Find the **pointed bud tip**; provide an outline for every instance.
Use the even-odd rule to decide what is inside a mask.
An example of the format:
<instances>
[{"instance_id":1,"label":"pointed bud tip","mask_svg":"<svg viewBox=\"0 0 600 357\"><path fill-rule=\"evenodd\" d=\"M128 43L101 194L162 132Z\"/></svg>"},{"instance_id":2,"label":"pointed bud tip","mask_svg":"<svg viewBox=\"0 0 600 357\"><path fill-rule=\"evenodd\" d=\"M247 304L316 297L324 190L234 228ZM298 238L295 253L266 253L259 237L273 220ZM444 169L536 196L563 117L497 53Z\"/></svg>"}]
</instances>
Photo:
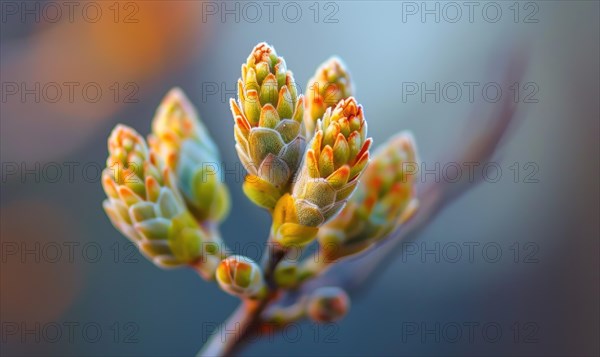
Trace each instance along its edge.
<instances>
[{"instance_id":1,"label":"pointed bud tip","mask_svg":"<svg viewBox=\"0 0 600 357\"><path fill-rule=\"evenodd\" d=\"M169 90L162 100L161 105L169 104L174 103L182 103L189 102L189 100L184 91L179 87L173 87L173 88Z\"/></svg>"},{"instance_id":2,"label":"pointed bud tip","mask_svg":"<svg viewBox=\"0 0 600 357\"><path fill-rule=\"evenodd\" d=\"M109 139L109 145L112 143L122 145L124 141L128 139L132 140L136 142L143 142L144 140L140 134L133 128L123 124L117 124L111 132Z\"/></svg>"},{"instance_id":3,"label":"pointed bud tip","mask_svg":"<svg viewBox=\"0 0 600 357\"><path fill-rule=\"evenodd\" d=\"M274 47L265 42L259 42L253 49L251 55L252 56L254 57L255 63L263 62L264 61L268 61L271 55L276 55L276 51L275 51Z\"/></svg>"}]
</instances>

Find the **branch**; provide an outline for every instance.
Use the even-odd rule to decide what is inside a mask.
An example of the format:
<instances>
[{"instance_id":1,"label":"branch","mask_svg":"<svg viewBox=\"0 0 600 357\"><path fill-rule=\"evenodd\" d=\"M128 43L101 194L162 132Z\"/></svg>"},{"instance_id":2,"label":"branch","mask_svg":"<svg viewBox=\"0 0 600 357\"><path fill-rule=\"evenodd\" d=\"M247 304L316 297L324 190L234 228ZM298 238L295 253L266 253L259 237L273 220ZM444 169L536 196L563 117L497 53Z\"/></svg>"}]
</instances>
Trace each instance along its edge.
<instances>
[{"instance_id":1,"label":"branch","mask_svg":"<svg viewBox=\"0 0 600 357\"><path fill-rule=\"evenodd\" d=\"M254 329L253 326L257 320L257 318L264 307L257 306L253 306L251 302L243 302L228 319L225 323L222 324L219 328L210 338L197 355L198 357L203 356L225 356L233 354L236 349L240 348L245 337Z\"/></svg>"},{"instance_id":2,"label":"branch","mask_svg":"<svg viewBox=\"0 0 600 357\"><path fill-rule=\"evenodd\" d=\"M401 226L376 246L353 258L343 260L335 264L323 274L303 284L298 291L287 291L279 300L277 291L272 291L268 298L257 302L244 302L238 308L212 337L199 354L199 356L221 356L230 355L240 348L250 335L258 331L262 323L261 315L266 308L271 308L276 305L284 305L308 295L316 288L324 286L339 286L350 292L357 291L373 280L368 278L388 263L401 252L402 243L416 239L420 230L433 220L450 203L478 184L482 176L480 164L475 170L474 181L470 181L471 176L455 183L441 182L428 183L418 189L419 209L413 218ZM497 153L512 121L515 119L516 105L508 95L492 114L486 124L481 124L482 116L479 108L475 110L468 122L463 138L471 138L471 141L444 161L449 162L471 162L484 163L492 159ZM525 66L525 57L517 54L512 60L504 77L504 88L521 79ZM265 275L271 274L281 256L271 257L266 264ZM226 334L232 331L238 332Z\"/></svg>"},{"instance_id":3,"label":"branch","mask_svg":"<svg viewBox=\"0 0 600 357\"><path fill-rule=\"evenodd\" d=\"M269 289L269 294L264 298L260 300L244 300L242 303L234 312L219 328L210 338L209 340L198 354L198 356L225 356L232 355L247 341L247 337L259 331L262 323L261 316L263 312L272 301L276 300L278 293L277 289L272 279L274 271L277 265L284 257L285 251L275 244L268 246L270 247L263 263L263 268L267 285Z\"/></svg>"}]
</instances>

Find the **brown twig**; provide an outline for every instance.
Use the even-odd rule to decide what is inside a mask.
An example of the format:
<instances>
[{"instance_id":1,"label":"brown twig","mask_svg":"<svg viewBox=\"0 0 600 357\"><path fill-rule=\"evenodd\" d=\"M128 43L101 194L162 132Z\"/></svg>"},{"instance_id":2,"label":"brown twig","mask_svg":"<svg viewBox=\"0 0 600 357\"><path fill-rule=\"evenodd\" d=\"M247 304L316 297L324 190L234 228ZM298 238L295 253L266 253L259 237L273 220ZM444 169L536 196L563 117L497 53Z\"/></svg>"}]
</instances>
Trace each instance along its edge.
<instances>
[{"instance_id":1,"label":"brown twig","mask_svg":"<svg viewBox=\"0 0 600 357\"><path fill-rule=\"evenodd\" d=\"M254 330L260 313L264 308L266 304L266 300L256 302L254 301L244 301L225 322L219 328L210 338L208 342L203 347L197 356L226 356L231 355L242 346L244 340L246 340L246 336Z\"/></svg>"}]
</instances>

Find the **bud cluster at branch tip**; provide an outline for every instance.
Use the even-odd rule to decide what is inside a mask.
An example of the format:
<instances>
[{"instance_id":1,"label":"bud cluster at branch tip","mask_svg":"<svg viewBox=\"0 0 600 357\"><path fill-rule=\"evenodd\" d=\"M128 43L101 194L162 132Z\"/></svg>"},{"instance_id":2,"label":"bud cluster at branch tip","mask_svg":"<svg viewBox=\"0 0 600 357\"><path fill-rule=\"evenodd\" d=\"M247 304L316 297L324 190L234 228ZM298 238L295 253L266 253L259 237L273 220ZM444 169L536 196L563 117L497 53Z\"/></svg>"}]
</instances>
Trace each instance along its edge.
<instances>
[{"instance_id":1,"label":"bud cluster at branch tip","mask_svg":"<svg viewBox=\"0 0 600 357\"><path fill-rule=\"evenodd\" d=\"M143 138L135 130L120 124L113 131L108 140L109 155L106 168L103 173L102 183L107 196L103 206L113 225L138 246L141 252L156 264L162 267L174 267L186 264L194 264L205 278L211 279L220 259L219 243L198 224L188 211L176 186L175 179L169 168L159 169L160 165L157 156L149 150Z\"/></svg>"},{"instance_id":2,"label":"bud cluster at branch tip","mask_svg":"<svg viewBox=\"0 0 600 357\"><path fill-rule=\"evenodd\" d=\"M306 143L302 122L304 113L304 97L298 95L292 72L287 70L284 59L278 56L273 48L264 42L255 47L242 68L242 76L238 82L238 101L230 100L231 110L235 121L234 130L238 156L249 174L243 186L244 192L252 202L271 211L278 200L287 190L298 168Z\"/></svg>"},{"instance_id":3,"label":"bud cluster at branch tip","mask_svg":"<svg viewBox=\"0 0 600 357\"><path fill-rule=\"evenodd\" d=\"M254 205L267 209L273 219L269 235L269 251L261 265L243 255L233 255L220 238L219 227L230 211L230 194L221 174L222 164L218 148L191 102L179 87L172 89L161 102L152 121L152 132L145 141L134 129L118 124L109 137L107 166L102 173L102 185L107 196L103 206L112 224L138 247L143 255L161 268L191 266L206 280L215 280L222 290L245 301L243 306L263 323L267 322L278 328L307 316L318 323L338 321L349 311L350 301L345 291L321 280L305 284L338 260L362 252L393 233L402 224L412 217L417 208L415 170L417 150L411 134L404 132L393 137L372 155L372 139L367 136L368 125L363 108L354 97L354 88L348 70L339 58L332 57L322 64L308 82L306 98L299 94L292 73L273 47L263 42L254 47L241 69L236 98L229 101L234 121L235 149L247 173L242 190ZM311 259L301 250L292 258L295 249L317 242L318 246L317 259ZM247 227L247 233L256 227Z\"/></svg>"}]
</instances>

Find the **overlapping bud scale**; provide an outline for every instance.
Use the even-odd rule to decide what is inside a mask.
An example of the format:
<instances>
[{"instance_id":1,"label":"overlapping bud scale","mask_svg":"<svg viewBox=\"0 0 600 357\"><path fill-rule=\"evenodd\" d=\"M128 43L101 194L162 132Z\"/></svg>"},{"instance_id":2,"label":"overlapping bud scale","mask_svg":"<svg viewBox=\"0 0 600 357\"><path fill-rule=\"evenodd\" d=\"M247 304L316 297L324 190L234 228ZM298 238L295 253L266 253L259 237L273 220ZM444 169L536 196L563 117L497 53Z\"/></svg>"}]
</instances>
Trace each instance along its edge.
<instances>
[{"instance_id":1,"label":"overlapping bud scale","mask_svg":"<svg viewBox=\"0 0 600 357\"><path fill-rule=\"evenodd\" d=\"M337 214L344 206L348 197L352 194L358 182L359 177L365 168L369 160L369 150L372 140L366 137L367 133L367 124L364 117L362 107L356 103L354 97L339 102L334 109L328 109L323 118L318 123L315 135L309 144L306 152L289 202L285 203L287 218L278 226L274 217L274 239L285 245L290 244L306 244L314 237L319 227ZM294 223L292 232L280 231L285 228L291 228L287 222ZM300 227L305 227L302 233Z\"/></svg>"},{"instance_id":2,"label":"overlapping bud scale","mask_svg":"<svg viewBox=\"0 0 600 357\"><path fill-rule=\"evenodd\" d=\"M218 283L222 289L233 295L243 298L248 298L253 299L258 298L264 295L266 291L266 287L260 267L252 260L246 257L238 255L233 255L222 260L217 268L216 277Z\"/></svg>"},{"instance_id":3,"label":"overlapping bud scale","mask_svg":"<svg viewBox=\"0 0 600 357\"><path fill-rule=\"evenodd\" d=\"M393 137L380 148L376 152L361 179L361 183L346 206L338 216L322 227L319 233L319 241L327 259L334 260L363 250L384 237L400 224L409 219L418 207L418 202L416 198L414 168L417 161L417 152L415 143L411 134L403 132Z\"/></svg>"},{"instance_id":4,"label":"overlapping bud scale","mask_svg":"<svg viewBox=\"0 0 600 357\"><path fill-rule=\"evenodd\" d=\"M273 48L264 42L255 47L242 68L242 76L238 83L238 101L231 99L231 108L235 123L235 136L237 153L249 174L244 185L244 192L255 204L272 210L278 199L287 189L298 168L306 142L302 123L304 110L303 97L298 95L292 72L287 70L284 59L278 56Z\"/></svg>"},{"instance_id":5,"label":"overlapping bud scale","mask_svg":"<svg viewBox=\"0 0 600 357\"><path fill-rule=\"evenodd\" d=\"M309 80L306 93L306 109L304 115L304 122L306 129L307 139L313 136L318 119L322 118L327 108L335 107L339 101L354 95L354 92L349 73L340 59L336 57L332 57L319 66L313 77Z\"/></svg>"},{"instance_id":6,"label":"overlapping bud scale","mask_svg":"<svg viewBox=\"0 0 600 357\"><path fill-rule=\"evenodd\" d=\"M212 276L220 259L219 244L213 244L212 237L203 230L189 213L177 189L174 177L168 167L161 169L156 155L149 150L143 138L131 128L119 124L111 134L108 141L109 155L106 168L103 173L102 183L107 196L103 206L113 225L138 246L143 254L161 267L173 267L185 264L197 265L199 271L208 279Z\"/></svg>"},{"instance_id":7,"label":"overlapping bud scale","mask_svg":"<svg viewBox=\"0 0 600 357\"><path fill-rule=\"evenodd\" d=\"M149 137L149 142L151 147L168 167L175 173L178 185L193 214L202 222L208 221L217 222L223 220L229 210L230 201L228 189L222 181L221 172L221 164L218 149L199 118L195 109L183 92L176 87L170 91L163 100L158 109L152 123L152 133Z\"/></svg>"}]
</instances>

